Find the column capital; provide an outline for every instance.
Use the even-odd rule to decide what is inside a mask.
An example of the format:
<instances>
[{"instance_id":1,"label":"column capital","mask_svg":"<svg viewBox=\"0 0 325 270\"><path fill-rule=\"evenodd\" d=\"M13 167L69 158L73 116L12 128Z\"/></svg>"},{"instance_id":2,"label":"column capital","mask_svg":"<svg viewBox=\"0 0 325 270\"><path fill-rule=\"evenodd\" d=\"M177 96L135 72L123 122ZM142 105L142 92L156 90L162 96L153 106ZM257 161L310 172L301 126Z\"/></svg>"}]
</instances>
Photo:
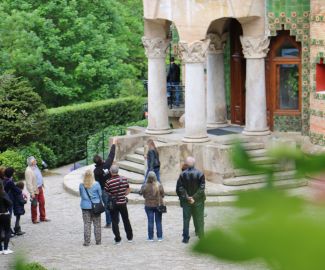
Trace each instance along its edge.
<instances>
[{"instance_id":1,"label":"column capital","mask_svg":"<svg viewBox=\"0 0 325 270\"><path fill-rule=\"evenodd\" d=\"M179 45L179 49L182 56L182 60L186 63L204 63L205 61L207 50L209 46L210 42L209 38L204 40L202 41L196 41L192 43L180 42Z\"/></svg>"},{"instance_id":2,"label":"column capital","mask_svg":"<svg viewBox=\"0 0 325 270\"><path fill-rule=\"evenodd\" d=\"M270 42L269 38L266 36L253 37L245 36L241 36L240 39L242 44L244 57L247 58L265 58L269 50L269 46Z\"/></svg>"},{"instance_id":3,"label":"column capital","mask_svg":"<svg viewBox=\"0 0 325 270\"><path fill-rule=\"evenodd\" d=\"M210 33L206 36L210 39L210 43L208 53L211 54L218 54L223 53L224 48L228 37L228 33L219 34L215 33Z\"/></svg>"},{"instance_id":4,"label":"column capital","mask_svg":"<svg viewBox=\"0 0 325 270\"><path fill-rule=\"evenodd\" d=\"M166 56L166 52L169 45L170 41L171 40L159 37L153 38L142 37L142 42L144 46L146 55L149 58L165 58Z\"/></svg>"}]
</instances>

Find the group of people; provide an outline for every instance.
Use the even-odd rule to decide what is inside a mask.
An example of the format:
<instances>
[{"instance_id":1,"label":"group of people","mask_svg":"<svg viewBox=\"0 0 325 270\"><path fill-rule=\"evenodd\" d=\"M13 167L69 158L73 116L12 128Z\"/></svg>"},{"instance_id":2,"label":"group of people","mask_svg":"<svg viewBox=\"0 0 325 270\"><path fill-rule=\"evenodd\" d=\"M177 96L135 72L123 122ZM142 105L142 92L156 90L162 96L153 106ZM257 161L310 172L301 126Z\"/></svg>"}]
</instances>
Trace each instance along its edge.
<instances>
[{"instance_id":1,"label":"group of people","mask_svg":"<svg viewBox=\"0 0 325 270\"><path fill-rule=\"evenodd\" d=\"M120 168L113 163L115 156L115 152L117 140L114 139L107 159L103 160L100 156L95 155L93 159L95 166L94 171L90 170L86 170L83 180L79 187L81 200L80 204L84 225L84 246L89 246L91 237L91 226L93 223L96 244L101 245L101 214L96 212L97 205L103 203L106 219L106 228L112 228L116 245L121 244L121 237L119 229L119 222L121 217L128 242L133 242L133 232L128 213L127 203L128 201L127 196L130 192L130 187L126 178L118 174ZM188 243L190 238L189 229L190 221L192 217L195 229L195 234L199 237L204 236L204 215L205 189L205 178L203 173L195 168L195 159L188 156L183 167L176 185L176 192L180 200L180 204L183 210L183 243ZM145 198L144 207L147 218L147 241L154 241L154 226L156 223L156 234L158 242L163 241L162 216L166 209L163 199L165 194L163 186L160 181L160 165L159 154L153 140L149 139L147 143L148 149L145 159L147 160L147 170L145 175L143 184L139 193Z\"/></svg>"},{"instance_id":2,"label":"group of people","mask_svg":"<svg viewBox=\"0 0 325 270\"><path fill-rule=\"evenodd\" d=\"M11 237L24 235L26 233L22 231L20 223L21 216L25 214L24 205L27 203L28 197L24 190L25 183L21 181L15 183L14 178L15 170L11 167L0 167L0 254L8 255L14 252L9 247L9 242ZM37 165L37 160L32 156L27 158L27 166L25 173L26 187L30 195L32 223L36 224L40 222L46 222L50 220L46 218L45 207L45 202L43 190L43 178L40 170ZM11 221L13 214L16 218L14 228L11 227ZM39 205L40 219L38 218L37 208Z\"/></svg>"}]
</instances>

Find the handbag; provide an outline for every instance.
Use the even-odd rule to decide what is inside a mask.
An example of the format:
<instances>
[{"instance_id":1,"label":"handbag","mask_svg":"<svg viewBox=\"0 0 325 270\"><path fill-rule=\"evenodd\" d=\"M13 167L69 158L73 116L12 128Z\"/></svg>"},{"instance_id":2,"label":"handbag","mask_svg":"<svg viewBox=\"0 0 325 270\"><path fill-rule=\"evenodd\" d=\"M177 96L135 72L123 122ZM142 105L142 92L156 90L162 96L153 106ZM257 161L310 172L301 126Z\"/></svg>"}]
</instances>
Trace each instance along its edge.
<instances>
[{"instance_id":1,"label":"handbag","mask_svg":"<svg viewBox=\"0 0 325 270\"><path fill-rule=\"evenodd\" d=\"M157 211L160 213L167 213L167 209L166 204L165 206L162 200L161 199L160 194L160 190L158 187L158 199L159 205L157 207Z\"/></svg>"},{"instance_id":2,"label":"handbag","mask_svg":"<svg viewBox=\"0 0 325 270\"><path fill-rule=\"evenodd\" d=\"M95 215L99 215L105 211L105 208L101 200L101 198L99 203L93 203L91 199L87 189L86 189L84 185L84 188L92 205L92 213Z\"/></svg>"}]
</instances>

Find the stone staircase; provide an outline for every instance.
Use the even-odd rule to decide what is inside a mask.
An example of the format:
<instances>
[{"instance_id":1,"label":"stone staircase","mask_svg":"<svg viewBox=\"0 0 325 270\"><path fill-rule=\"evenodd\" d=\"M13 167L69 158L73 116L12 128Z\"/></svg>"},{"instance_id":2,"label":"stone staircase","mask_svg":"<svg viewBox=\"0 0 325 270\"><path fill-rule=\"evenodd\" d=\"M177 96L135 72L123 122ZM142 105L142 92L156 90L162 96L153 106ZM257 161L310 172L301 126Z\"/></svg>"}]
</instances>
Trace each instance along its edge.
<instances>
[{"instance_id":1,"label":"stone staircase","mask_svg":"<svg viewBox=\"0 0 325 270\"><path fill-rule=\"evenodd\" d=\"M209 205L224 205L231 204L239 192L259 189L265 187L266 176L261 174L255 174L242 170L235 169L230 177L224 177L221 183L216 183L207 181L206 185L207 203ZM299 180L295 180L295 171L293 166L289 164L279 164L274 160L267 157L267 151L263 142L252 142L250 138L246 138L242 142L245 148L253 161L261 166L275 166L277 171L275 179L276 179L275 185L281 188L289 189L301 187L307 185L308 181L304 179ZM132 194L128 195L134 203L143 202L142 197L137 194L140 189L144 179L145 170L144 147L141 147L136 149L133 153L128 154L124 160L118 162L120 169L119 174L129 179ZM175 189L177 179L173 179L169 183L164 183L164 187L166 195L166 202L169 204L177 204L178 200ZM227 147L232 148L235 141L231 139L227 139L216 142L224 148ZM164 144L161 142L156 142L156 144Z\"/></svg>"}]
</instances>

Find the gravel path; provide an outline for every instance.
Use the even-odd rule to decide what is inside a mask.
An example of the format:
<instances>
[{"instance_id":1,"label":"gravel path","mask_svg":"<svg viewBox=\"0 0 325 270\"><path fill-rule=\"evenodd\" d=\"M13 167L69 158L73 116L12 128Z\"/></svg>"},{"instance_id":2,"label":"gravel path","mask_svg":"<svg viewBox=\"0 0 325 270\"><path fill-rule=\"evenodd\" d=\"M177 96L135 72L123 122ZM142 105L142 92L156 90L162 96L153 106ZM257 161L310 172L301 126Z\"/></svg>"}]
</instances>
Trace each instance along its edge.
<instances>
[{"instance_id":1,"label":"gravel path","mask_svg":"<svg viewBox=\"0 0 325 270\"><path fill-rule=\"evenodd\" d=\"M69 269L127 269L158 269L179 270L183 269L190 270L204 269L237 270L249 270L262 269L259 264L238 265L217 261L209 257L198 256L190 252L190 245L181 244L182 220L181 208L176 206L168 206L168 213L163 216L164 242L146 242L146 216L142 205L129 205L129 214L134 233L134 243L126 243L123 225L119 224L123 243L119 246L114 246L113 234L111 229L102 228L102 246L95 246L92 234L92 245L88 247L82 246L83 240L83 225L78 197L66 193L63 189L63 176L69 172L69 167L67 166L52 171L50 175L45 177L45 194L47 215L51 222L34 225L30 220L30 203L26 207L26 214L22 218L21 225L26 234L20 237L15 237L10 245L11 248L24 254L28 261L36 261L50 269L64 270ZM207 215L206 220L207 228L214 225L226 227L229 220L237 214L233 207L207 207L206 211ZM13 258L12 255L0 255L0 269L9 269ZM191 237L190 243L195 242L195 237ZM192 235L194 229L191 227ZM102 217L102 225L104 221Z\"/></svg>"}]
</instances>

